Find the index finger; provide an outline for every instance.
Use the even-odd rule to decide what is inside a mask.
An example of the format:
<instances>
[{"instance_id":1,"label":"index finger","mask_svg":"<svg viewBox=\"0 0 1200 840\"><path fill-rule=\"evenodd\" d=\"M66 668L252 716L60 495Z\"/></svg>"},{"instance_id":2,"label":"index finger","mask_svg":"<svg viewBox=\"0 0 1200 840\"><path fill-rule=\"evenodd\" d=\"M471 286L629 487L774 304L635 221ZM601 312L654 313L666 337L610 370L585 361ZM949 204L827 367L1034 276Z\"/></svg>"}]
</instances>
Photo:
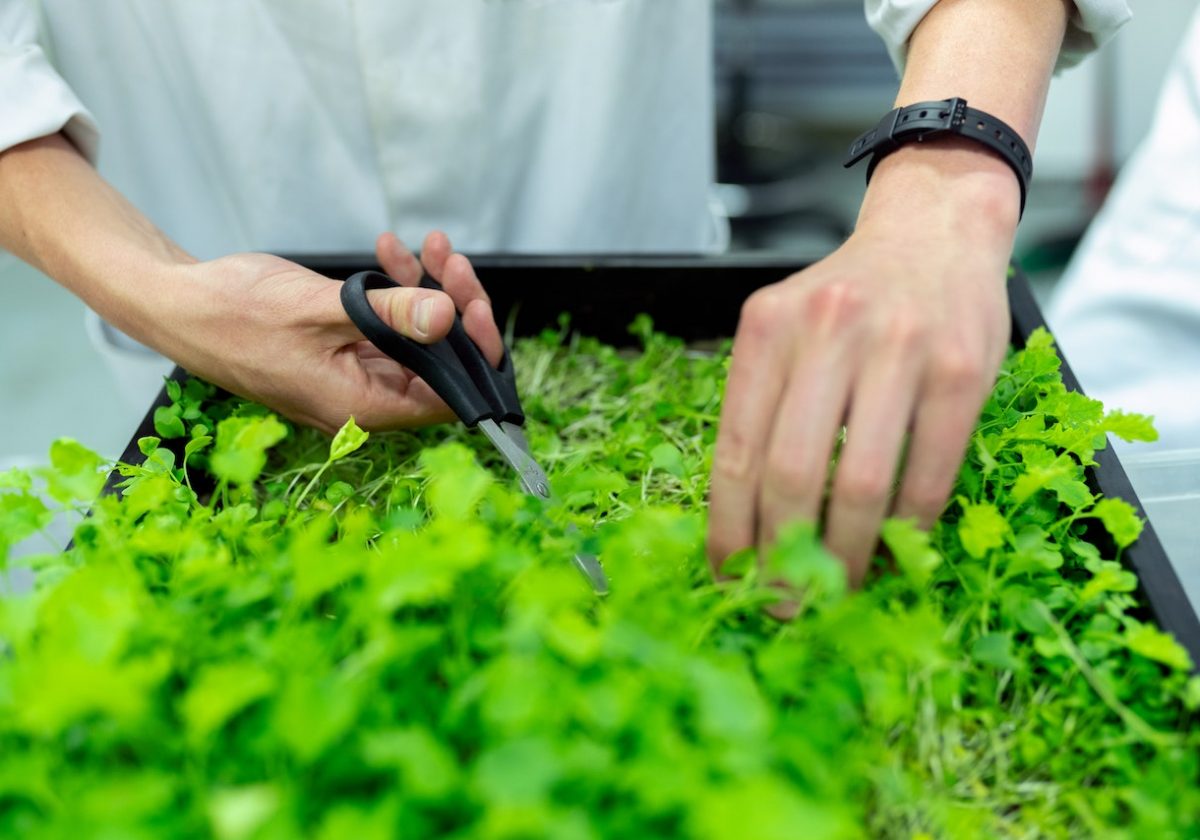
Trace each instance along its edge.
<instances>
[{"instance_id":1,"label":"index finger","mask_svg":"<svg viewBox=\"0 0 1200 840\"><path fill-rule=\"evenodd\" d=\"M726 393L723 401L711 476L709 525L707 551L714 573L719 574L721 565L734 552L755 544L758 524L758 488L763 467L764 451L784 382L784 356L786 351L776 329L779 308L768 293L758 291L743 307L736 334Z\"/></svg>"},{"instance_id":2,"label":"index finger","mask_svg":"<svg viewBox=\"0 0 1200 840\"><path fill-rule=\"evenodd\" d=\"M421 265L415 256L399 239L395 234L388 232L380 235L376 241L376 258L385 272L395 281L406 286L415 286L419 283L422 271Z\"/></svg>"},{"instance_id":3,"label":"index finger","mask_svg":"<svg viewBox=\"0 0 1200 840\"><path fill-rule=\"evenodd\" d=\"M462 317L464 327L469 335L493 366L499 365L504 353L504 344L491 307L491 302L468 259L464 255L453 252L448 237L440 231L434 231L427 236L422 248L421 261L428 273L440 283L453 300Z\"/></svg>"}]
</instances>

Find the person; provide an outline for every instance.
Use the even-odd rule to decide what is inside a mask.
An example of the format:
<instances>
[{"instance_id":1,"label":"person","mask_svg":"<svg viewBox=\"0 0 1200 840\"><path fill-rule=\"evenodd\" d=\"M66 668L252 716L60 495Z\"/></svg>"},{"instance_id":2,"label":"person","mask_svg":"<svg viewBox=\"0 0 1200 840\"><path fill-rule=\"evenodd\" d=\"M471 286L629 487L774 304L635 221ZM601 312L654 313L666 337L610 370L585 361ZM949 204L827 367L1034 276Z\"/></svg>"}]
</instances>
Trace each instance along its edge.
<instances>
[{"instance_id":1,"label":"person","mask_svg":"<svg viewBox=\"0 0 1200 840\"><path fill-rule=\"evenodd\" d=\"M1069 265L1049 307L1048 320L1065 355L1086 392L1108 404L1154 415L1159 435L1158 450L1200 449L1200 282L1200 160L1195 153L1200 144L1200 13L1194 14L1164 82L1149 133L1128 162Z\"/></svg>"},{"instance_id":2,"label":"person","mask_svg":"<svg viewBox=\"0 0 1200 840\"><path fill-rule=\"evenodd\" d=\"M721 244L709 199L712 171L710 6L696 0L567 0L563 2L293 3L1 0L0 244L76 293L107 321L198 375L304 423L331 431L352 414L369 429L445 420L446 407L396 364L367 352L340 307L337 283L263 251L359 250L373 235L380 265L404 284L413 284L422 266L445 285L448 296L412 287L375 295L372 303L394 328L424 342L444 336L457 303L470 333L493 360L501 346L487 296L460 249L519 251L707 251ZM1006 347L1010 323L1003 281L1019 213L1018 181L998 156L964 139L903 146L880 163L867 190L854 234L828 258L751 296L740 319L714 460L708 550L715 563L742 547L770 542L786 520L817 517L825 494L827 464L839 426L848 428L825 517L825 541L860 581L888 510L928 525L944 506L976 416ZM1056 58L1066 63L1107 37L1130 15L1124 0L866 0L867 16L904 68L898 103L959 97L1007 122L1032 146ZM894 504L889 496L906 431L912 430L907 462ZM427 232L418 259L404 247Z\"/></svg>"}]
</instances>

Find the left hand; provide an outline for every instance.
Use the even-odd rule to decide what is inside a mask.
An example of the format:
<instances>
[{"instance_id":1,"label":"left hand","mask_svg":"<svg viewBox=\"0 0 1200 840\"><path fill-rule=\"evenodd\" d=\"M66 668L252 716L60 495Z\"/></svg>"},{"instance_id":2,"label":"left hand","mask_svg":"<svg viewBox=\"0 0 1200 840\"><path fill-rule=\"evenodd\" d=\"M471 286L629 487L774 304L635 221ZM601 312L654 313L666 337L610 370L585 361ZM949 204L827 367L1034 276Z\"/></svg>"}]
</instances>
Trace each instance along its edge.
<instances>
[{"instance_id":1,"label":"left hand","mask_svg":"<svg viewBox=\"0 0 1200 840\"><path fill-rule=\"evenodd\" d=\"M713 464L708 552L715 569L733 552L749 546L767 547L788 520L819 519L830 479L823 536L827 547L845 561L852 583L862 582L885 516L916 517L924 528L933 524L950 493L968 440L1007 346L1010 324L1005 281L1017 211L1016 181L1003 163L980 149L930 145L928 149L901 149L880 163L853 236L828 258L751 296L741 312ZM847 435L833 476L828 471L835 440L844 423ZM898 496L892 494L907 433L912 433Z\"/></svg>"}]
</instances>

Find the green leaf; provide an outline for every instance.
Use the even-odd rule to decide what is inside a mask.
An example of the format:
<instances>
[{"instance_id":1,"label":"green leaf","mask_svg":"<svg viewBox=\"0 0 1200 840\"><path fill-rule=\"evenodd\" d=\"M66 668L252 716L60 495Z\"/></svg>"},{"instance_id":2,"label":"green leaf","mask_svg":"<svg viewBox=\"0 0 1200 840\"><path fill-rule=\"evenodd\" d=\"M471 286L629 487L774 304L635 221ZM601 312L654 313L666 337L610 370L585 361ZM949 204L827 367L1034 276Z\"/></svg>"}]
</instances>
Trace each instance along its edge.
<instances>
[{"instance_id":1,"label":"green leaf","mask_svg":"<svg viewBox=\"0 0 1200 840\"><path fill-rule=\"evenodd\" d=\"M217 790L211 796L208 807L213 832L219 840L246 840L254 835L279 810L282 798L278 788L271 784L255 784Z\"/></svg>"},{"instance_id":2,"label":"green leaf","mask_svg":"<svg viewBox=\"0 0 1200 840\"><path fill-rule=\"evenodd\" d=\"M972 504L960 499L963 513L957 527L958 534L964 548L969 555L977 559L983 558L990 550L1001 547L1010 531L1008 522L991 503Z\"/></svg>"},{"instance_id":3,"label":"green leaf","mask_svg":"<svg viewBox=\"0 0 1200 840\"><path fill-rule=\"evenodd\" d=\"M696 691L698 723L702 730L713 737L742 742L753 742L767 737L772 723L772 714L756 686L743 667L720 666L701 661L692 664L690 676Z\"/></svg>"},{"instance_id":4,"label":"green leaf","mask_svg":"<svg viewBox=\"0 0 1200 840\"><path fill-rule=\"evenodd\" d=\"M1032 587L1007 586L1002 590L1003 612L1014 619L1020 628L1036 636L1050 635L1053 627L1045 612L1045 606L1039 597L1038 590Z\"/></svg>"},{"instance_id":5,"label":"green leaf","mask_svg":"<svg viewBox=\"0 0 1200 840\"><path fill-rule=\"evenodd\" d=\"M268 693L274 685L274 679L260 665L251 661L234 661L207 666L198 673L195 681L184 696L180 710L190 738L201 743L222 727L236 714Z\"/></svg>"},{"instance_id":6,"label":"green leaf","mask_svg":"<svg viewBox=\"0 0 1200 840\"><path fill-rule=\"evenodd\" d=\"M803 789L790 785L771 775L758 774L748 777L731 779L725 784L716 787L695 803L695 808L688 813L689 835L706 840L719 840L736 837L755 838L759 840L793 840L797 838L834 838L853 837L861 834L851 816L852 810L846 803L825 800L807 795Z\"/></svg>"},{"instance_id":7,"label":"green leaf","mask_svg":"<svg viewBox=\"0 0 1200 840\"><path fill-rule=\"evenodd\" d=\"M299 762L306 765L314 761L346 734L352 725L359 709L360 698L354 686L347 683L336 674L313 674L293 673L276 699L272 719L272 728L280 743L285 746Z\"/></svg>"},{"instance_id":8,"label":"green leaf","mask_svg":"<svg viewBox=\"0 0 1200 840\"><path fill-rule=\"evenodd\" d=\"M1183 699L1185 707L1190 711L1194 711L1200 708L1200 676L1193 676L1188 679L1184 690Z\"/></svg>"},{"instance_id":9,"label":"green leaf","mask_svg":"<svg viewBox=\"0 0 1200 840\"><path fill-rule=\"evenodd\" d=\"M106 461L89 449L70 438L60 438L51 445L50 456L51 468L37 471L46 480L48 493L56 500L65 503L77 501L90 502L98 495L106 480Z\"/></svg>"},{"instance_id":10,"label":"green leaf","mask_svg":"<svg viewBox=\"0 0 1200 840\"><path fill-rule=\"evenodd\" d=\"M1017 479L1013 486L1012 497L1019 503L1025 502L1035 493L1044 489L1052 490L1060 501L1076 510L1091 503L1092 497L1082 478L1082 470L1069 456L1053 452L1049 447L1039 444L1017 446L1025 471Z\"/></svg>"},{"instance_id":11,"label":"green leaf","mask_svg":"<svg viewBox=\"0 0 1200 840\"><path fill-rule=\"evenodd\" d=\"M1185 649L1170 635L1150 625L1131 621L1124 638L1129 649L1142 656L1164 664L1177 671L1190 672L1192 668L1191 658Z\"/></svg>"},{"instance_id":12,"label":"green leaf","mask_svg":"<svg viewBox=\"0 0 1200 840\"><path fill-rule=\"evenodd\" d=\"M681 452L676 446L668 442L657 444L651 451L650 455L652 467L666 472L678 478L684 478L687 472Z\"/></svg>"},{"instance_id":13,"label":"green leaf","mask_svg":"<svg viewBox=\"0 0 1200 840\"><path fill-rule=\"evenodd\" d=\"M27 471L16 468L11 468L4 471L0 471L0 489L6 489L10 488L20 490L30 490L32 487L32 479L30 475Z\"/></svg>"},{"instance_id":14,"label":"green leaf","mask_svg":"<svg viewBox=\"0 0 1200 840\"><path fill-rule=\"evenodd\" d=\"M979 662L1003 670L1018 670L1022 669L1022 663L1014 655L1012 650L1013 640L1010 632L985 634L976 639L972 646L972 657Z\"/></svg>"},{"instance_id":15,"label":"green leaf","mask_svg":"<svg viewBox=\"0 0 1200 840\"><path fill-rule=\"evenodd\" d=\"M722 560L718 570L719 576L723 578L736 579L744 578L757 568L758 557L755 548L748 547L735 552Z\"/></svg>"},{"instance_id":16,"label":"green leaf","mask_svg":"<svg viewBox=\"0 0 1200 840\"><path fill-rule=\"evenodd\" d=\"M460 783L458 764L452 751L433 736L427 729L420 727L408 727L367 732L363 737L362 750L368 766L394 768L406 794L424 799L438 799L453 793L456 785Z\"/></svg>"},{"instance_id":17,"label":"green leaf","mask_svg":"<svg viewBox=\"0 0 1200 840\"><path fill-rule=\"evenodd\" d=\"M207 448L213 441L213 437L208 435L199 435L194 437L184 446L184 458L186 462L194 454Z\"/></svg>"},{"instance_id":18,"label":"green leaf","mask_svg":"<svg viewBox=\"0 0 1200 840\"><path fill-rule=\"evenodd\" d=\"M768 554L765 570L767 581L781 580L798 591L804 592L806 601L833 602L841 599L847 591L848 583L845 565L826 550L817 537L815 524L807 522L796 522L783 528L776 544Z\"/></svg>"},{"instance_id":19,"label":"green leaf","mask_svg":"<svg viewBox=\"0 0 1200 840\"><path fill-rule=\"evenodd\" d=\"M1101 403L1078 392L1064 389L1057 389L1045 396L1039 405L1039 410L1053 417L1066 426L1095 425L1103 418L1103 407Z\"/></svg>"},{"instance_id":20,"label":"green leaf","mask_svg":"<svg viewBox=\"0 0 1200 840\"><path fill-rule=\"evenodd\" d=\"M48 526L53 520L53 514L39 497L26 492L16 493L0 493L0 545L14 545Z\"/></svg>"},{"instance_id":21,"label":"green leaf","mask_svg":"<svg viewBox=\"0 0 1200 840\"><path fill-rule=\"evenodd\" d=\"M613 495L621 492L629 486L629 480L618 471L600 465L596 465L563 473L555 477L554 488L556 493L561 494L567 504L572 507L600 504Z\"/></svg>"},{"instance_id":22,"label":"green leaf","mask_svg":"<svg viewBox=\"0 0 1200 840\"><path fill-rule=\"evenodd\" d=\"M645 313L641 313L636 316L627 331L632 335L639 338L643 345L649 345L654 337L654 326L652 317Z\"/></svg>"},{"instance_id":23,"label":"green leaf","mask_svg":"<svg viewBox=\"0 0 1200 840\"><path fill-rule=\"evenodd\" d=\"M881 536L902 571L919 586L923 586L942 563L942 558L932 546L929 534L919 529L914 519L888 519L883 524Z\"/></svg>"},{"instance_id":24,"label":"green leaf","mask_svg":"<svg viewBox=\"0 0 1200 840\"><path fill-rule=\"evenodd\" d=\"M1112 410L1105 415L1102 426L1103 431L1117 436L1126 441L1154 442L1158 440L1158 433L1153 424L1153 418L1146 415L1129 413L1119 410Z\"/></svg>"},{"instance_id":25,"label":"green leaf","mask_svg":"<svg viewBox=\"0 0 1200 840\"><path fill-rule=\"evenodd\" d=\"M1054 571L1062 567L1064 560L1061 550L1051 541L1045 529L1035 524L1027 524L1014 536L1015 550L1011 559L1008 571L1013 574L1032 572Z\"/></svg>"},{"instance_id":26,"label":"green leaf","mask_svg":"<svg viewBox=\"0 0 1200 840\"><path fill-rule=\"evenodd\" d=\"M1022 350L1014 354L1009 364L1013 371L1030 380L1036 381L1048 379L1057 375L1060 367L1060 360L1054 346L1053 338L1045 329L1037 328L1028 337Z\"/></svg>"},{"instance_id":27,"label":"green leaf","mask_svg":"<svg viewBox=\"0 0 1200 840\"><path fill-rule=\"evenodd\" d=\"M181 417L181 408L175 404L156 407L153 417L153 421L156 433L162 438L171 439L186 436L186 430Z\"/></svg>"},{"instance_id":28,"label":"green leaf","mask_svg":"<svg viewBox=\"0 0 1200 840\"><path fill-rule=\"evenodd\" d=\"M307 603L358 574L362 569L366 558L360 553L331 548L329 542L331 534L328 523L318 521L304 531L294 534L288 547L294 574L295 597L303 603Z\"/></svg>"},{"instance_id":29,"label":"green leaf","mask_svg":"<svg viewBox=\"0 0 1200 840\"><path fill-rule=\"evenodd\" d=\"M471 515L492 483L491 475L479 465L471 452L460 444L448 444L422 451L420 461L430 480L429 496L430 505L438 515L451 519L464 519Z\"/></svg>"},{"instance_id":30,"label":"green leaf","mask_svg":"<svg viewBox=\"0 0 1200 840\"><path fill-rule=\"evenodd\" d=\"M562 772L561 762L553 745L545 737L528 737L499 744L481 755L474 768L473 784L485 802L501 804L532 804L544 799Z\"/></svg>"},{"instance_id":31,"label":"green leaf","mask_svg":"<svg viewBox=\"0 0 1200 840\"><path fill-rule=\"evenodd\" d=\"M232 417L221 421L217 427L215 447L210 459L213 472L218 478L234 484L248 484L257 478L266 464L266 451L287 437L287 427L273 415L258 417Z\"/></svg>"},{"instance_id":32,"label":"green leaf","mask_svg":"<svg viewBox=\"0 0 1200 840\"><path fill-rule=\"evenodd\" d=\"M986 436L978 433L973 436L972 440L975 454L979 458L982 471L985 476L990 474L999 466L989 445L992 441Z\"/></svg>"},{"instance_id":33,"label":"green leaf","mask_svg":"<svg viewBox=\"0 0 1200 840\"><path fill-rule=\"evenodd\" d=\"M1089 514L1101 520L1105 528L1113 538L1119 548L1125 548L1137 541L1143 528L1143 524L1133 507L1122 499L1114 498L1105 498L1096 503Z\"/></svg>"},{"instance_id":34,"label":"green leaf","mask_svg":"<svg viewBox=\"0 0 1200 840\"><path fill-rule=\"evenodd\" d=\"M1111 561L1101 561L1093 576L1079 592L1078 597L1081 602L1086 603L1104 593L1115 592L1121 593L1134 591L1137 587L1137 577L1121 567L1119 563Z\"/></svg>"},{"instance_id":35,"label":"green leaf","mask_svg":"<svg viewBox=\"0 0 1200 840\"><path fill-rule=\"evenodd\" d=\"M355 491L353 486L347 482L341 481L335 481L329 485L325 492L324 497L330 504L337 505L354 495Z\"/></svg>"},{"instance_id":36,"label":"green leaf","mask_svg":"<svg viewBox=\"0 0 1200 840\"><path fill-rule=\"evenodd\" d=\"M367 441L369 434L357 426L352 415L335 435L330 446L329 462L333 462L343 458L357 450Z\"/></svg>"},{"instance_id":37,"label":"green leaf","mask_svg":"<svg viewBox=\"0 0 1200 840\"><path fill-rule=\"evenodd\" d=\"M381 800L370 806L354 800L349 800L344 804L335 805L326 812L316 833L315 840L386 840L394 840L397 834L396 826L402 824L398 798L384 794ZM404 789L405 800L411 795L410 790Z\"/></svg>"}]
</instances>

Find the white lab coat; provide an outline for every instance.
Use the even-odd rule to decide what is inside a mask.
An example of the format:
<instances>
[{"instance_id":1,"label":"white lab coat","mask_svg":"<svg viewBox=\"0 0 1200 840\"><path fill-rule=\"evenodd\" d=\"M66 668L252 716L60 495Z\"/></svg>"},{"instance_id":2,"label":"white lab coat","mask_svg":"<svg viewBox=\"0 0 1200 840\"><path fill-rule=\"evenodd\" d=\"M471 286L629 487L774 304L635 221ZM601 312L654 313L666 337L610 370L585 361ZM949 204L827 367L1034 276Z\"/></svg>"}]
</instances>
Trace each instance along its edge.
<instances>
[{"instance_id":1,"label":"white lab coat","mask_svg":"<svg viewBox=\"0 0 1200 840\"><path fill-rule=\"evenodd\" d=\"M723 246L722 228L709 197L713 174L711 0L202 0L0 0L0 149L61 129L98 162L100 170L160 227L201 259L248 249L282 252L369 251L375 235L390 228L414 244L431 228L445 228L458 247L472 251L710 251ZM1125 0L1079 0L1064 54L1068 58L1109 36L1129 15ZM865 0L869 19L899 62L911 31L936 0Z\"/></svg>"},{"instance_id":2,"label":"white lab coat","mask_svg":"<svg viewBox=\"0 0 1200 840\"><path fill-rule=\"evenodd\" d=\"M241 250L370 252L376 234L392 229L414 244L431 228L444 228L459 248L475 251L707 251L723 241L708 199L713 178L710 25L706 4L695 0L522 0L518 2L343 0L1 0L5 39L20 46L0 66L3 87L0 147L63 126L82 149L94 154L100 126L99 170L172 237L202 259Z\"/></svg>"},{"instance_id":3,"label":"white lab coat","mask_svg":"<svg viewBox=\"0 0 1200 840\"><path fill-rule=\"evenodd\" d=\"M1065 355L1078 376L1085 391L1113 406L1155 415L1162 449L1200 448L1200 12L1193 19L1166 80L1149 135L1123 169L1103 209L1095 219L1067 271L1049 308L1048 320Z\"/></svg>"},{"instance_id":4,"label":"white lab coat","mask_svg":"<svg viewBox=\"0 0 1200 840\"><path fill-rule=\"evenodd\" d=\"M0 0L0 150L62 129L113 184L181 246L202 259L247 249L280 253L369 252L376 234L390 229L415 246L429 229L444 228L459 249L474 252L706 252L724 247L724 227L710 197L713 173L711 0L91 0ZM1068 58L1106 38L1129 16L1125 0L1079 0L1064 54ZM912 30L936 0L865 0L868 17L899 63ZM132 369L118 334L91 322L99 351L115 358L123 381ZM136 405L156 383L162 364L152 361L122 387Z\"/></svg>"}]
</instances>

